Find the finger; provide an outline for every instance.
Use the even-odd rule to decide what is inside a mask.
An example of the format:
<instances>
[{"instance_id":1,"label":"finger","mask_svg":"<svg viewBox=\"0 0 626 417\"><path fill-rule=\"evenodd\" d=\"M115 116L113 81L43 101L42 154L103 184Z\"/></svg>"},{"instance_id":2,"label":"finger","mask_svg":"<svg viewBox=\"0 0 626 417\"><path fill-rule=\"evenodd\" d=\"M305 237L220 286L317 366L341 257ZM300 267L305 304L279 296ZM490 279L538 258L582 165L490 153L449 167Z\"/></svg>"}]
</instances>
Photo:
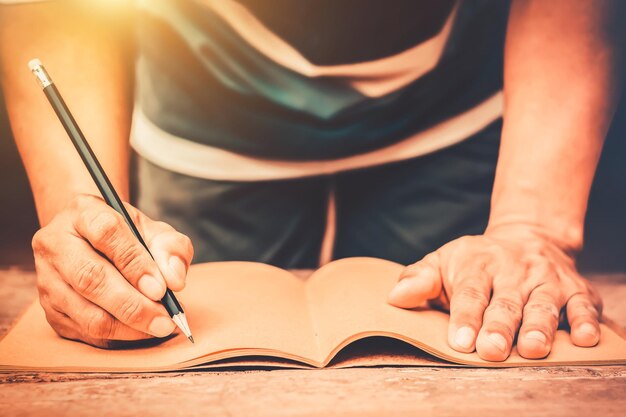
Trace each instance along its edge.
<instances>
[{"instance_id":1,"label":"finger","mask_svg":"<svg viewBox=\"0 0 626 417\"><path fill-rule=\"evenodd\" d=\"M134 235L122 216L99 199L95 197L84 197L87 201L81 200L76 214L73 218L73 225L76 231L96 249L112 262L124 278L145 295L153 300L159 300L164 296L166 289L165 281L156 264L148 252Z\"/></svg>"},{"instance_id":2,"label":"finger","mask_svg":"<svg viewBox=\"0 0 626 417\"><path fill-rule=\"evenodd\" d=\"M591 295L587 293L577 293L568 300L566 309L567 313L568 322L570 326L570 336L571 340L575 345L583 347L590 347L594 346L599 342L600 334L599 317L600 319L599 307L594 303Z\"/></svg>"},{"instance_id":3,"label":"finger","mask_svg":"<svg viewBox=\"0 0 626 417\"><path fill-rule=\"evenodd\" d=\"M560 311L564 304L560 299L560 291L555 285L545 284L536 288L532 291L526 304L523 310L523 319L518 338L517 345L517 351L523 357L530 359L538 359L546 357L551 350L554 338L559 322Z\"/></svg>"},{"instance_id":4,"label":"finger","mask_svg":"<svg viewBox=\"0 0 626 417\"><path fill-rule=\"evenodd\" d=\"M84 342L97 347L106 348L110 347L110 340L93 338L81 332L81 331L78 325L65 314L52 308L44 299L41 299L41 303L44 308L47 321L56 333L60 336L66 339Z\"/></svg>"},{"instance_id":5,"label":"finger","mask_svg":"<svg viewBox=\"0 0 626 417\"><path fill-rule=\"evenodd\" d=\"M472 352L475 348L476 337L481 327L484 311L489 303L492 279L487 272L479 268L472 268L465 271L460 271L458 277L452 281L456 284L452 287L450 303L450 321L448 331L448 343L454 349L461 352Z\"/></svg>"},{"instance_id":6,"label":"finger","mask_svg":"<svg viewBox=\"0 0 626 417\"><path fill-rule=\"evenodd\" d=\"M149 236L148 245L153 256L162 274L166 281L168 287L175 291L179 291L184 288L186 275L194 253L193 246L191 240L185 235L176 231L172 226L162 222L152 222L147 228L146 234Z\"/></svg>"},{"instance_id":7,"label":"finger","mask_svg":"<svg viewBox=\"0 0 626 417\"><path fill-rule=\"evenodd\" d=\"M85 298L100 307L126 325L136 330L159 337L168 336L174 329L175 325L166 312L163 306L147 298L139 292L120 274L118 270L105 259L92 250L88 243L79 238L74 238L73 242L64 244L66 255L62 258L54 257L54 266L64 280L77 292ZM100 334L114 332L116 324L102 313L94 313L94 317L90 317L94 326L103 326L96 331Z\"/></svg>"},{"instance_id":8,"label":"finger","mask_svg":"<svg viewBox=\"0 0 626 417\"><path fill-rule=\"evenodd\" d=\"M42 305L44 308L46 319L55 332L61 337L72 340L80 340L85 341L84 336L80 332L76 324L69 317L47 305L45 301L42 300Z\"/></svg>"},{"instance_id":9,"label":"finger","mask_svg":"<svg viewBox=\"0 0 626 417\"><path fill-rule=\"evenodd\" d=\"M109 340L93 338L82 333L76 324L76 323L62 313L52 309L46 311L46 317L49 323L58 335L66 339L84 342L97 347L104 348L109 348L111 343Z\"/></svg>"},{"instance_id":10,"label":"finger","mask_svg":"<svg viewBox=\"0 0 626 417\"><path fill-rule=\"evenodd\" d=\"M521 322L524 300L519 289L506 287L504 288L494 288L493 296L489 304L484 313L483 322L476 341L476 350L478 354L482 359L490 361L504 361L510 354L514 339Z\"/></svg>"},{"instance_id":11,"label":"finger","mask_svg":"<svg viewBox=\"0 0 626 417\"><path fill-rule=\"evenodd\" d=\"M442 278L440 272L437 251L426 256L420 261L405 268L400 276L399 281L391 291L388 297L388 302L392 305L402 308L414 308L422 305L427 301L438 297L442 290Z\"/></svg>"},{"instance_id":12,"label":"finger","mask_svg":"<svg viewBox=\"0 0 626 417\"><path fill-rule=\"evenodd\" d=\"M46 295L41 298L46 301L50 308L62 314L75 324L72 328L77 331L84 341L102 347L109 346L101 341L108 340L118 340L129 341L146 339L153 336L134 329L122 323L106 312L77 293L65 282L59 279L48 279Z\"/></svg>"}]
</instances>

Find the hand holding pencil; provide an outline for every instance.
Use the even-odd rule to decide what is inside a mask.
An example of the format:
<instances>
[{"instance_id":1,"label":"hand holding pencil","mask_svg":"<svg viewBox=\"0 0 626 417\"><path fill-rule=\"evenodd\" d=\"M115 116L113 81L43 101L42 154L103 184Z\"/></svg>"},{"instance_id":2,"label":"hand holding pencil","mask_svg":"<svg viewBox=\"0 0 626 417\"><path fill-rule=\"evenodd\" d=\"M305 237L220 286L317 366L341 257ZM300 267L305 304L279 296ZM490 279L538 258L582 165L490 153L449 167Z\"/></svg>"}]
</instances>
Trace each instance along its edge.
<instances>
[{"instance_id":1,"label":"hand holding pencil","mask_svg":"<svg viewBox=\"0 0 626 417\"><path fill-rule=\"evenodd\" d=\"M167 336L178 326L193 343L193 338L183 311L171 290L182 290L187 269L193 256L193 249L190 239L166 224L154 221L130 205L122 203L47 73L38 60L32 60L29 66L38 79L51 104L104 198L84 195L78 196L48 224L35 235L33 243L41 301L51 326L63 337L81 340L97 346L108 347L115 341L126 341Z\"/></svg>"}]
</instances>

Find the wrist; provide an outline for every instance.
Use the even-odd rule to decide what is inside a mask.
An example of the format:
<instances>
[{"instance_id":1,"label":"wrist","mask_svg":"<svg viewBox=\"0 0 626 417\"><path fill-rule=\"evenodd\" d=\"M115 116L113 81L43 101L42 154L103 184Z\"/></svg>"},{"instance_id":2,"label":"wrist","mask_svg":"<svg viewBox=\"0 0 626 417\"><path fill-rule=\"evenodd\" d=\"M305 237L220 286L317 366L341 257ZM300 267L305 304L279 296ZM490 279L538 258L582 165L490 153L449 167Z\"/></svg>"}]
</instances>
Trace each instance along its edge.
<instances>
[{"instance_id":1,"label":"wrist","mask_svg":"<svg viewBox=\"0 0 626 417\"><path fill-rule=\"evenodd\" d=\"M572 178L569 182L562 180L547 182L525 176L512 176L505 169L501 169L501 174L509 174L497 176L492 197L491 210L487 228L490 232L503 229L525 231L530 234L548 239L569 253L575 253L581 250L583 244L584 224L588 194L588 187L582 185L582 181Z\"/></svg>"},{"instance_id":2,"label":"wrist","mask_svg":"<svg viewBox=\"0 0 626 417\"><path fill-rule=\"evenodd\" d=\"M51 187L50 184L39 184L33 187L33 191L38 215L41 226L45 226L58 214L66 209L77 196L84 195L91 195L101 197L101 193L89 175L87 174L81 177L75 176L75 179L68 179L64 187ZM122 201L129 201L128 194L128 182L119 182L114 187Z\"/></svg>"},{"instance_id":3,"label":"wrist","mask_svg":"<svg viewBox=\"0 0 626 417\"><path fill-rule=\"evenodd\" d=\"M484 234L490 236L497 238L507 239L538 240L554 245L564 252L572 256L576 255L582 248L583 242L583 225L573 225L565 226L544 224L540 222L528 220L518 216L491 218L489 221Z\"/></svg>"}]
</instances>

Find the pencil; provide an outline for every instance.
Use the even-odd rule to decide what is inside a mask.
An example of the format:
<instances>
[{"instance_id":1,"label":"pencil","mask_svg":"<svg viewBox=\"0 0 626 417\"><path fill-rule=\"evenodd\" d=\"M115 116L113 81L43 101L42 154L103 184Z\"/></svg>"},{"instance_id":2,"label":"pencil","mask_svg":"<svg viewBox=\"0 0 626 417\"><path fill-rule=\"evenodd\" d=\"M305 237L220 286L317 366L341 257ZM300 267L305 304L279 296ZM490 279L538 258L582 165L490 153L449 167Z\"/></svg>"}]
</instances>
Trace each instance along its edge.
<instances>
[{"instance_id":1,"label":"pencil","mask_svg":"<svg viewBox=\"0 0 626 417\"><path fill-rule=\"evenodd\" d=\"M134 235L146 250L152 256L146 244L119 197L68 108L56 87L39 59L34 59L29 62L28 66L38 80L47 98L70 138L107 204L122 216ZM168 288L161 302L174 322L191 342L195 343L184 312L173 292Z\"/></svg>"}]
</instances>

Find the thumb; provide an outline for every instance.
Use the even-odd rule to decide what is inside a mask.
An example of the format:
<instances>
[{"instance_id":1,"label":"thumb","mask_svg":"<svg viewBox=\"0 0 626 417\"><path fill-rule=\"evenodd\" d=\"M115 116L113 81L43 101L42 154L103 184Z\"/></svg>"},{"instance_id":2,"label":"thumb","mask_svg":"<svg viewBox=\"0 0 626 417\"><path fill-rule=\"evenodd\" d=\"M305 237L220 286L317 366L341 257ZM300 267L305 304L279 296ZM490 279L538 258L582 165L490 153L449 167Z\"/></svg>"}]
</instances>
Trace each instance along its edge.
<instances>
[{"instance_id":1,"label":"thumb","mask_svg":"<svg viewBox=\"0 0 626 417\"><path fill-rule=\"evenodd\" d=\"M407 266L403 271L398 282L391 291L388 297L388 302L392 305L402 308L413 308L421 306L427 301L438 297L442 290L442 278L439 265L439 256L438 252L433 252L414 264Z\"/></svg>"},{"instance_id":2,"label":"thumb","mask_svg":"<svg viewBox=\"0 0 626 417\"><path fill-rule=\"evenodd\" d=\"M134 217L135 223L140 230L147 245L161 274L165 280L167 288L177 291L184 289L187 272L192 260L194 253L193 245L189 237L179 232L173 227L165 222L153 220L144 213L126 202L125 206L129 213Z\"/></svg>"},{"instance_id":3,"label":"thumb","mask_svg":"<svg viewBox=\"0 0 626 417\"><path fill-rule=\"evenodd\" d=\"M192 260L194 252L191 240L185 235L178 232L170 226L161 222L155 222L152 226L150 232L150 239L147 243L156 263L164 278L169 289L176 291L184 289L187 272Z\"/></svg>"}]
</instances>

